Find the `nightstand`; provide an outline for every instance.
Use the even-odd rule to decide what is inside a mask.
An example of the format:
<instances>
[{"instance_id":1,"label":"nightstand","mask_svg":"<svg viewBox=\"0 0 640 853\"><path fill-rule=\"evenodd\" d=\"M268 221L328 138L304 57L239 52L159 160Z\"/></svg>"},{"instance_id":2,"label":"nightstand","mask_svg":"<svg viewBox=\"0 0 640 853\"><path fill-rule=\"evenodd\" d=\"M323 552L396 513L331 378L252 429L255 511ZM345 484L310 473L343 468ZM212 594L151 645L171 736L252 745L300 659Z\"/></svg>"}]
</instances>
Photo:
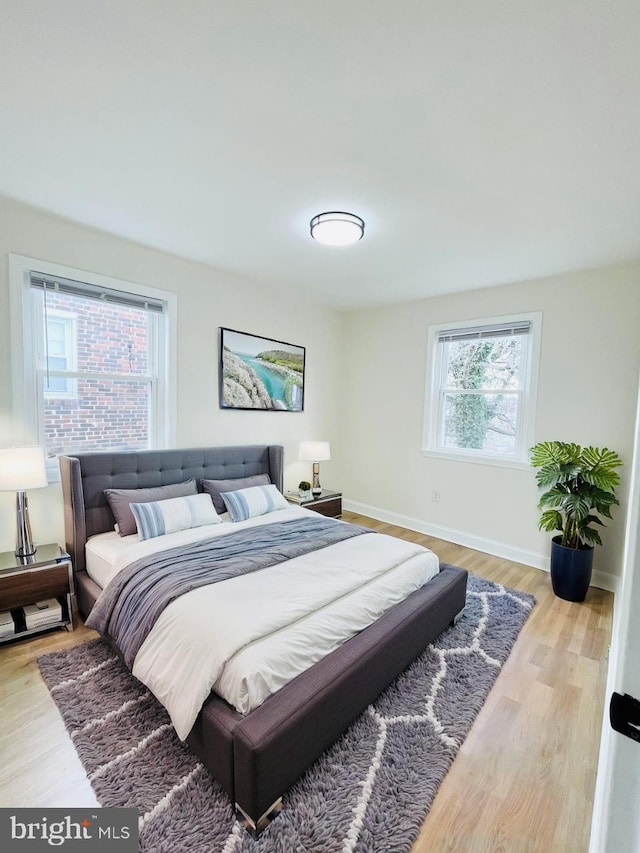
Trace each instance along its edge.
<instances>
[{"instance_id":1,"label":"nightstand","mask_svg":"<svg viewBox=\"0 0 640 853\"><path fill-rule=\"evenodd\" d=\"M34 634L57 627L64 627L68 630L73 630L73 610L74 582L72 565L70 556L56 544L45 544L37 547L35 554L29 557L19 558L12 552L0 553L0 611L10 611L15 625L15 633L0 638L0 643ZM60 620L28 629L22 607L47 599L55 598L61 606Z\"/></svg>"},{"instance_id":2,"label":"nightstand","mask_svg":"<svg viewBox=\"0 0 640 853\"><path fill-rule=\"evenodd\" d=\"M326 489L322 489L321 493L317 498L310 495L304 498L300 497L299 492L286 492L284 496L290 502L329 517L337 518L341 518L342 512L342 493Z\"/></svg>"}]
</instances>

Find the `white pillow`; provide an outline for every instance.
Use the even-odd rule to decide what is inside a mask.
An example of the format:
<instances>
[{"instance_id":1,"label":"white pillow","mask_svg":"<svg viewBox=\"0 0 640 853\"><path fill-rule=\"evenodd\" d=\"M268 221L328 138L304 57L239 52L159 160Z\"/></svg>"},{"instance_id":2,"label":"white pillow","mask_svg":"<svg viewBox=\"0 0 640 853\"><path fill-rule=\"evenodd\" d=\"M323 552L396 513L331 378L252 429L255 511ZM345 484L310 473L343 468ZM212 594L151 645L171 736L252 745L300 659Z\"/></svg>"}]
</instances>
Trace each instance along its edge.
<instances>
[{"instance_id":1,"label":"white pillow","mask_svg":"<svg viewBox=\"0 0 640 853\"><path fill-rule=\"evenodd\" d=\"M222 522L215 510L210 496L203 493L193 495L143 503L130 503L130 509L134 516L138 532L141 540L152 538L183 530Z\"/></svg>"},{"instance_id":2,"label":"white pillow","mask_svg":"<svg viewBox=\"0 0 640 853\"><path fill-rule=\"evenodd\" d=\"M274 484L250 487L234 491L222 492L221 495L233 522L242 521L257 516L263 515L277 510L289 508L289 504Z\"/></svg>"}]
</instances>

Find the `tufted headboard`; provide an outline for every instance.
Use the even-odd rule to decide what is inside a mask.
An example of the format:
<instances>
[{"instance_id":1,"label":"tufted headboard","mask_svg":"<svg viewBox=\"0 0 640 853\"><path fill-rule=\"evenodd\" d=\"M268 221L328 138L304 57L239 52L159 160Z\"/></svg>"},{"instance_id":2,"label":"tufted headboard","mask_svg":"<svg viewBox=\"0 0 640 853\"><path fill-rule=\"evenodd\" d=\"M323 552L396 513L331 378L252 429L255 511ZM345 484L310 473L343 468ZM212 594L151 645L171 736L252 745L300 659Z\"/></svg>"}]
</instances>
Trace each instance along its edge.
<instances>
[{"instance_id":1,"label":"tufted headboard","mask_svg":"<svg viewBox=\"0 0 640 853\"><path fill-rule=\"evenodd\" d=\"M104 494L106 488L145 488L182 482L191 478L199 479L233 479L266 473L281 492L283 487L283 447L279 445L248 445L238 446L143 451L101 452L59 457L64 501L65 542L75 569L82 572L85 568L85 542L93 535L114 529L115 520Z\"/></svg>"}]
</instances>

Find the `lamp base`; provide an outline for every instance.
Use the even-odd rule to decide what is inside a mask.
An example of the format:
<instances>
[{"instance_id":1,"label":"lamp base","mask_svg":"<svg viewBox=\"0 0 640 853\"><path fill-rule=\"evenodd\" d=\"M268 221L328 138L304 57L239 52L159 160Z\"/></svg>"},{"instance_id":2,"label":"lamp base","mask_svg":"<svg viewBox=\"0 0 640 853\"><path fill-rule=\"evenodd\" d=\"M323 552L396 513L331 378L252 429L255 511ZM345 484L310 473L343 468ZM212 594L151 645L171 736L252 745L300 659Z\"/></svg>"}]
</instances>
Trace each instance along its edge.
<instances>
[{"instance_id":1,"label":"lamp base","mask_svg":"<svg viewBox=\"0 0 640 853\"><path fill-rule=\"evenodd\" d=\"M36 550L32 538L28 510L28 504L25 491L18 491L16 495L17 533L15 556L21 558L32 556Z\"/></svg>"},{"instance_id":2,"label":"lamp base","mask_svg":"<svg viewBox=\"0 0 640 853\"><path fill-rule=\"evenodd\" d=\"M319 480L319 465L318 461L313 463L312 486L312 493L313 497L317 498L321 495L322 491Z\"/></svg>"}]
</instances>

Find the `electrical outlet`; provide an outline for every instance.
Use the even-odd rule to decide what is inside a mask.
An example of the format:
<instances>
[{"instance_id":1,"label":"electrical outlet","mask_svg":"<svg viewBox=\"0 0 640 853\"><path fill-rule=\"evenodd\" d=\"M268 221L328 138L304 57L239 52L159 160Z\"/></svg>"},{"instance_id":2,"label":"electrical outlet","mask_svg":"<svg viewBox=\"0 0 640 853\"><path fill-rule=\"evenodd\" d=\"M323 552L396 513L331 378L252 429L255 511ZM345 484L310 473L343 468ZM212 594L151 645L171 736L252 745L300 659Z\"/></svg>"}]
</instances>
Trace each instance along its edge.
<instances>
[{"instance_id":1,"label":"electrical outlet","mask_svg":"<svg viewBox=\"0 0 640 853\"><path fill-rule=\"evenodd\" d=\"M432 501L438 503L440 502L441 494L442 493L438 490L433 490L432 493Z\"/></svg>"}]
</instances>

